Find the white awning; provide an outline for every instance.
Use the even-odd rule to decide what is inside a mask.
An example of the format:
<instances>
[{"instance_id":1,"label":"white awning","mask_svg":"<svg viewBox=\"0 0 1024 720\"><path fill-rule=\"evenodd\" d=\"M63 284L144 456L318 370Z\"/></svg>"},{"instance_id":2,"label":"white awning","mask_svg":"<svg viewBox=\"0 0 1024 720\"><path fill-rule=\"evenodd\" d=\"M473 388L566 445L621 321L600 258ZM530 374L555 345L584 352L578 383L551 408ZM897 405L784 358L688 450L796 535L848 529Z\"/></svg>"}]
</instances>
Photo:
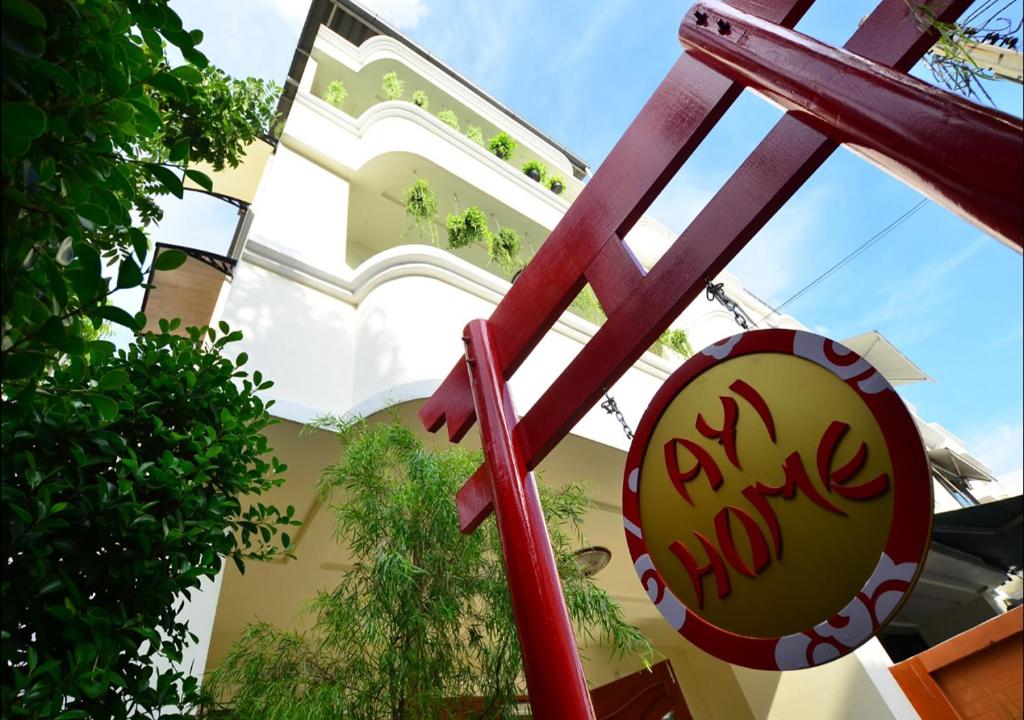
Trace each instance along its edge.
<instances>
[{"instance_id":1,"label":"white awning","mask_svg":"<svg viewBox=\"0 0 1024 720\"><path fill-rule=\"evenodd\" d=\"M913 363L877 331L870 331L841 341L841 343L864 358L874 367L894 386L919 382L932 379Z\"/></svg>"},{"instance_id":2,"label":"white awning","mask_svg":"<svg viewBox=\"0 0 1024 720\"><path fill-rule=\"evenodd\" d=\"M965 452L958 452L946 447L928 449L927 454L932 462L963 478L986 481L992 481L996 479L982 462Z\"/></svg>"}]
</instances>

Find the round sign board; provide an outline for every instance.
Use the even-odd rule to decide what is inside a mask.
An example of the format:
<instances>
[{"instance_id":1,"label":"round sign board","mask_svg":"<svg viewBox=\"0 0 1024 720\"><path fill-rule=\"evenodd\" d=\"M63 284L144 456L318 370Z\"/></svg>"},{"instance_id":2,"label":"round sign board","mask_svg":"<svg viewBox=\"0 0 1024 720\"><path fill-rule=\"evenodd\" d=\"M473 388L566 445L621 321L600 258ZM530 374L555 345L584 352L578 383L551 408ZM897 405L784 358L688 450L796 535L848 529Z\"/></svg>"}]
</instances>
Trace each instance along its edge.
<instances>
[{"instance_id":1,"label":"round sign board","mask_svg":"<svg viewBox=\"0 0 1024 720\"><path fill-rule=\"evenodd\" d=\"M628 455L623 493L623 510L627 541L640 582L665 619L693 644L730 663L758 669L788 670L820 665L847 654L874 636L900 607L915 583L929 544L932 513L931 477L923 445L911 416L893 388L866 360L832 340L805 332L777 329L737 334L694 355L667 380L645 412Z\"/></svg>"}]
</instances>

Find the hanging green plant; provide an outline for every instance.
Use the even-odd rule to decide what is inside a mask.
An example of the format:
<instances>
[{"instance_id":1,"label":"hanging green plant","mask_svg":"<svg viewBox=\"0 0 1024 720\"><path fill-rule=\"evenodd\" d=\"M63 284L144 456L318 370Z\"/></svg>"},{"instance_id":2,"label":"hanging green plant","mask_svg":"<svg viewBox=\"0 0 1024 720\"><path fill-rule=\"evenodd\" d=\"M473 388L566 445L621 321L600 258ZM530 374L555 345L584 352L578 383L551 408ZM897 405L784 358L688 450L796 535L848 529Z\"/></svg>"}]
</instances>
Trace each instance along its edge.
<instances>
[{"instance_id":1,"label":"hanging green plant","mask_svg":"<svg viewBox=\"0 0 1024 720\"><path fill-rule=\"evenodd\" d=\"M505 132L499 132L490 139L488 146L489 150L498 157L504 160L510 159L518 143Z\"/></svg>"},{"instance_id":2,"label":"hanging green plant","mask_svg":"<svg viewBox=\"0 0 1024 720\"><path fill-rule=\"evenodd\" d=\"M545 178L547 174L547 167L542 163L535 160L530 160L522 165L523 172L532 179L537 182L542 182Z\"/></svg>"},{"instance_id":3,"label":"hanging green plant","mask_svg":"<svg viewBox=\"0 0 1024 720\"><path fill-rule=\"evenodd\" d=\"M693 355L693 351L685 331L678 329L670 329L662 333L652 350L658 355L665 356L664 349L667 348L687 358Z\"/></svg>"},{"instance_id":4,"label":"hanging green plant","mask_svg":"<svg viewBox=\"0 0 1024 720\"><path fill-rule=\"evenodd\" d=\"M400 80L396 72L389 72L383 76L382 83L382 90L385 100L398 100L402 98L405 88L405 82Z\"/></svg>"},{"instance_id":5,"label":"hanging green plant","mask_svg":"<svg viewBox=\"0 0 1024 720\"><path fill-rule=\"evenodd\" d=\"M448 249L455 249L464 248L479 243L489 247L491 242L491 232L488 226L486 215L477 207L470 207L457 214L448 214L446 222L448 237Z\"/></svg>"},{"instance_id":6,"label":"hanging green plant","mask_svg":"<svg viewBox=\"0 0 1024 720\"><path fill-rule=\"evenodd\" d=\"M549 177L546 182L548 188L555 194L561 194L564 189L564 177L557 175Z\"/></svg>"},{"instance_id":7,"label":"hanging green plant","mask_svg":"<svg viewBox=\"0 0 1024 720\"><path fill-rule=\"evenodd\" d=\"M502 227L497 233L490 236L488 246L488 253L491 261L496 263L507 272L512 273L519 269L522 265L520 254L522 245L519 233L511 227Z\"/></svg>"},{"instance_id":8,"label":"hanging green plant","mask_svg":"<svg viewBox=\"0 0 1024 720\"><path fill-rule=\"evenodd\" d=\"M405 191L404 198L406 215L409 221L409 230L415 228L421 237L427 237L432 244L437 244L437 233L436 220L438 209L437 199L428 182L420 177Z\"/></svg>"},{"instance_id":9,"label":"hanging green plant","mask_svg":"<svg viewBox=\"0 0 1024 720\"><path fill-rule=\"evenodd\" d=\"M485 141L481 127L471 125L467 127L466 135L469 139L482 147L485 145Z\"/></svg>"},{"instance_id":10,"label":"hanging green plant","mask_svg":"<svg viewBox=\"0 0 1024 720\"><path fill-rule=\"evenodd\" d=\"M460 130L460 126L457 117L453 111L449 110L442 110L437 115L438 119L458 132Z\"/></svg>"},{"instance_id":11,"label":"hanging green plant","mask_svg":"<svg viewBox=\"0 0 1024 720\"><path fill-rule=\"evenodd\" d=\"M415 90L412 95L412 102L417 106L425 110L429 110L429 99L425 92L421 90Z\"/></svg>"},{"instance_id":12,"label":"hanging green plant","mask_svg":"<svg viewBox=\"0 0 1024 720\"><path fill-rule=\"evenodd\" d=\"M327 87L322 98L329 104L338 109L342 109L344 103L348 96L348 92L343 83L339 80L333 80Z\"/></svg>"}]
</instances>

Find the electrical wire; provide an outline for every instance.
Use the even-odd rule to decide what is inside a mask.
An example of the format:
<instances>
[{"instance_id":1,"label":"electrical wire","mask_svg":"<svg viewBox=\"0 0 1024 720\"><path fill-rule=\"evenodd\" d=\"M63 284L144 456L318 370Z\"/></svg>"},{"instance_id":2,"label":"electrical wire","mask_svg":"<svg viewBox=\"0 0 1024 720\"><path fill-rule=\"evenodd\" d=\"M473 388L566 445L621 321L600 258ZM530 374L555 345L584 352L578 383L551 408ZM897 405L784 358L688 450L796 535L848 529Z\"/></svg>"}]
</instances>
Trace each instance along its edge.
<instances>
[{"instance_id":1,"label":"electrical wire","mask_svg":"<svg viewBox=\"0 0 1024 720\"><path fill-rule=\"evenodd\" d=\"M916 204L868 239L847 255L822 273L782 303L763 316L757 324L760 324L773 315L779 314L782 309L807 293L853 260L891 232L922 208L929 200L923 199Z\"/></svg>"}]
</instances>

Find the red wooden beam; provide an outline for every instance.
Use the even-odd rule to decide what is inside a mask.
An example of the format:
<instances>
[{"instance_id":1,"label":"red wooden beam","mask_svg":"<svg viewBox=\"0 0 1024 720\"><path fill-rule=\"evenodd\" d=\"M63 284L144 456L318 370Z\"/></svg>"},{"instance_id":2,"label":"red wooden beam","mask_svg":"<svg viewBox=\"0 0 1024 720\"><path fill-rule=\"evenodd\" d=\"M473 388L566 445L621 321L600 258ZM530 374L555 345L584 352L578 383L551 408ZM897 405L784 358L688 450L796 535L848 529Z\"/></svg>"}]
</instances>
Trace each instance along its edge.
<instances>
[{"instance_id":1,"label":"red wooden beam","mask_svg":"<svg viewBox=\"0 0 1024 720\"><path fill-rule=\"evenodd\" d=\"M599 398L604 387L610 386L625 372L679 313L702 292L705 277L714 277L796 191L836 148L837 143L788 114L782 119L699 214L661 260L613 312L596 335L522 419L515 432L520 436L527 466L533 469ZM913 66L935 40L915 22L903 0L886 0L864 22L846 45L849 50L904 71ZM971 0L942 0L928 5L941 20L954 21ZM485 504L463 504L460 496L460 516L482 520L489 511ZM436 407L454 395L435 395ZM511 300L511 292L498 308Z\"/></svg>"},{"instance_id":2,"label":"red wooden beam","mask_svg":"<svg viewBox=\"0 0 1024 720\"><path fill-rule=\"evenodd\" d=\"M491 492L524 666L524 672L534 717L540 720L593 720L594 714L546 528L534 476L527 469L512 432L516 419L511 399L497 360L494 338L487 321L475 320L465 327L466 363L479 420L482 443L491 482Z\"/></svg>"},{"instance_id":3,"label":"red wooden beam","mask_svg":"<svg viewBox=\"0 0 1024 720\"><path fill-rule=\"evenodd\" d=\"M510 378L584 285L586 272L608 242L619 243L737 97L742 88L686 55L679 59L495 311L491 318L503 378ZM460 362L419 412L422 423L433 432L446 423L451 441L460 440L474 422L475 416L465 366ZM736 0L736 4L782 25L793 26L814 0ZM610 300L603 296L604 274L593 286L603 304Z\"/></svg>"},{"instance_id":4,"label":"red wooden beam","mask_svg":"<svg viewBox=\"0 0 1024 720\"><path fill-rule=\"evenodd\" d=\"M679 37L689 54L730 78L761 92L807 123L836 140L851 147L888 172L1020 252L1024 228L1021 200L1024 195L1024 126L1020 119L979 105L849 51L843 51L720 2L712 0L694 5L680 26Z\"/></svg>"}]
</instances>

